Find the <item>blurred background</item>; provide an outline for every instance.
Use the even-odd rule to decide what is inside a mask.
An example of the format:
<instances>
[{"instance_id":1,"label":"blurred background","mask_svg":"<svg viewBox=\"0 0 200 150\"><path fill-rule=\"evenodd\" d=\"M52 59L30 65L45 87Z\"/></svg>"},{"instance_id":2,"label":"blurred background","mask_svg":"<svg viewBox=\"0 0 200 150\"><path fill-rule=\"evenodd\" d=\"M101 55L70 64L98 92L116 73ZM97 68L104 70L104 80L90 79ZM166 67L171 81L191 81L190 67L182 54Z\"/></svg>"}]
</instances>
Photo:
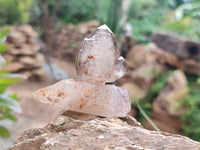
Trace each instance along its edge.
<instances>
[{"instance_id":1,"label":"blurred background","mask_svg":"<svg viewBox=\"0 0 200 150\"><path fill-rule=\"evenodd\" d=\"M54 108L38 102L33 99L33 92L38 89L46 86L66 78L77 78L74 65L75 59L79 51L82 40L96 28L103 24L107 24L111 30L115 33L118 43L118 48L122 56L126 57L129 67L127 75L120 79L115 84L123 87L129 90L132 101L132 111L129 113L142 123L145 128L152 130L159 130L188 136L194 140L200 141L200 29L200 0L89 0L85 1L79 0L0 0L0 54L1 52L0 62L0 150L13 144L14 140L23 131L30 128L38 128L44 126L55 117L59 109Z\"/></svg>"}]
</instances>

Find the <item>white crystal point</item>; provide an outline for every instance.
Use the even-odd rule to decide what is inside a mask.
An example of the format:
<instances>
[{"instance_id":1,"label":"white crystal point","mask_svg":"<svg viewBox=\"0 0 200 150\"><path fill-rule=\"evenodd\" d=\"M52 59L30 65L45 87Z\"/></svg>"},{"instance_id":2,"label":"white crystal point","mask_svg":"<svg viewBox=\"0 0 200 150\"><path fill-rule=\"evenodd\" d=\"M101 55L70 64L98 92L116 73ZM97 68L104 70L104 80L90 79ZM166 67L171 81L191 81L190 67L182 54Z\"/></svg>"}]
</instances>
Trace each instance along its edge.
<instances>
[{"instance_id":1,"label":"white crystal point","mask_svg":"<svg viewBox=\"0 0 200 150\"><path fill-rule=\"evenodd\" d=\"M126 72L127 64L125 60L120 58L119 52L117 48L116 41L115 37L111 30L105 25L101 25L103 26L98 27L95 31L91 33L91 35L83 40L81 49L79 53L77 64L77 72L80 77L81 78L87 80L104 83L109 82L113 82L118 79L122 77Z\"/></svg>"},{"instance_id":2,"label":"white crystal point","mask_svg":"<svg viewBox=\"0 0 200 150\"><path fill-rule=\"evenodd\" d=\"M112 31L110 29L106 24L102 25L96 29L102 29L107 30L114 35Z\"/></svg>"},{"instance_id":3,"label":"white crystal point","mask_svg":"<svg viewBox=\"0 0 200 150\"><path fill-rule=\"evenodd\" d=\"M116 78L120 78L124 76L126 74L127 70L127 63L125 59L121 56L116 60L115 67L115 74Z\"/></svg>"},{"instance_id":4,"label":"white crystal point","mask_svg":"<svg viewBox=\"0 0 200 150\"><path fill-rule=\"evenodd\" d=\"M131 108L131 105L128 90L116 86L110 85L105 85L92 83L79 80L63 80L61 81L48 87L36 91L35 95L35 99L45 103L51 104L51 105L65 109L91 114L99 116L108 117L123 117L127 115Z\"/></svg>"}]
</instances>

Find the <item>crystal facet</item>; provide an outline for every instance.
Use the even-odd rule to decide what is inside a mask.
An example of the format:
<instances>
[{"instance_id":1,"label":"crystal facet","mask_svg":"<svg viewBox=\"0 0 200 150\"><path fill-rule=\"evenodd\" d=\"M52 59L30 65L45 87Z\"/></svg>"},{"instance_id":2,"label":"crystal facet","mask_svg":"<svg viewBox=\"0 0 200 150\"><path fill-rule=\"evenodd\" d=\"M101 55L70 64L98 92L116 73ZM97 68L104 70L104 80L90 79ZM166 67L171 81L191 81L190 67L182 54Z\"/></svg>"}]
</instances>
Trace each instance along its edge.
<instances>
[{"instance_id":1,"label":"crystal facet","mask_svg":"<svg viewBox=\"0 0 200 150\"><path fill-rule=\"evenodd\" d=\"M131 108L131 104L129 96L128 90L112 85L106 85L105 82L112 82L122 77L126 72L127 68L127 64L124 58L119 56L114 35L106 25L102 25L93 32L91 33L90 37L84 39L77 61L77 72L80 78L76 80L70 79L63 80L55 84L39 90L35 94L35 99L48 104L65 109L86 113L100 116L109 117L123 117L127 115Z\"/></svg>"},{"instance_id":2,"label":"crystal facet","mask_svg":"<svg viewBox=\"0 0 200 150\"><path fill-rule=\"evenodd\" d=\"M103 116L107 117L116 116L122 117L126 115L129 111L130 102L128 92L127 90L116 86L110 85L106 85L91 83L79 80L61 80L61 81L55 84L37 91L35 97L36 99L45 103L47 103L54 106L71 110L80 112L84 112L90 114Z\"/></svg>"},{"instance_id":3,"label":"crystal facet","mask_svg":"<svg viewBox=\"0 0 200 150\"><path fill-rule=\"evenodd\" d=\"M82 45L81 49L79 53L77 65L77 72L80 77L80 78L93 81L105 83L108 82L112 82L120 78L125 75L127 68L127 64L123 57L120 57L119 52L117 48L115 37L114 35L106 25L103 25L96 29L89 37L84 39Z\"/></svg>"}]
</instances>

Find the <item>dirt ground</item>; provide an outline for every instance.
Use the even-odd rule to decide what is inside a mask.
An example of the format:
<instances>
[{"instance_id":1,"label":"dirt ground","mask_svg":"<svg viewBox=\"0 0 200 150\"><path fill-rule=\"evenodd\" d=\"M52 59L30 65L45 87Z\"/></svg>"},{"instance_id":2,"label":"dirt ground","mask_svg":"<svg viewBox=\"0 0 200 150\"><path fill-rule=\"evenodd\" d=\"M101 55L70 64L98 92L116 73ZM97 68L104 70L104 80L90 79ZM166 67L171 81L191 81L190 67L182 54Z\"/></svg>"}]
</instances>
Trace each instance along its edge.
<instances>
[{"instance_id":1,"label":"dirt ground","mask_svg":"<svg viewBox=\"0 0 200 150\"><path fill-rule=\"evenodd\" d=\"M36 90L54 83L57 82L52 79L48 74L45 74L45 76L43 80L38 82L30 81L27 80L19 83L17 83L8 88L8 91L17 93L19 98L21 99L20 104L23 111L24 112L20 114L16 114L18 121L14 123L13 123L9 121L5 121L3 122L5 126L9 129L11 133L11 137L10 138L0 139L0 150L5 148L11 145L13 145L14 139L15 139L25 130L31 128L39 128L44 126L49 122L54 119L56 114L60 111L60 109L41 103L35 100L34 101L33 95ZM58 59L52 59L52 62L56 64L57 66L68 74L68 78L76 78L74 63L60 60Z\"/></svg>"}]
</instances>

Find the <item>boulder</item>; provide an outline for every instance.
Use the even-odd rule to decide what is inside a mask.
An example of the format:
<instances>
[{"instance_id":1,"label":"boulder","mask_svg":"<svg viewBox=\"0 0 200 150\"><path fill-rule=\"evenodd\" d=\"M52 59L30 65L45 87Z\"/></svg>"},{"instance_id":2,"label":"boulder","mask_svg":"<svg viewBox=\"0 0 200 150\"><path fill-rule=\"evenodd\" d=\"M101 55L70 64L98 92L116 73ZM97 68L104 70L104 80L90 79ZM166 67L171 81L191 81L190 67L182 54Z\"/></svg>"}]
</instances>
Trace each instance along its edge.
<instances>
[{"instance_id":1,"label":"boulder","mask_svg":"<svg viewBox=\"0 0 200 150\"><path fill-rule=\"evenodd\" d=\"M179 70L175 70L173 74L168 77L166 85L161 91L155 101L157 101L159 106L164 110L170 115L179 117L180 116L185 113L186 108L185 108L182 106L181 106L184 99L188 95L187 80L183 72Z\"/></svg>"},{"instance_id":2,"label":"boulder","mask_svg":"<svg viewBox=\"0 0 200 150\"><path fill-rule=\"evenodd\" d=\"M133 82L128 82L130 83L126 83L122 85L122 87L128 90L131 97L131 99L141 99L145 97L143 96L145 96L147 91L141 89L138 85Z\"/></svg>"},{"instance_id":3,"label":"boulder","mask_svg":"<svg viewBox=\"0 0 200 150\"><path fill-rule=\"evenodd\" d=\"M5 70L13 72L17 72L23 70L25 66L24 65L24 64L17 62L13 63L11 65L11 63L7 65L4 69Z\"/></svg>"},{"instance_id":4,"label":"boulder","mask_svg":"<svg viewBox=\"0 0 200 150\"><path fill-rule=\"evenodd\" d=\"M156 44L157 46L165 51L169 52L179 57L180 58L190 59L194 59L198 61L200 60L200 43L198 42L192 41L186 38L175 35L170 34L166 33L157 33L152 36L152 42Z\"/></svg>"},{"instance_id":5,"label":"boulder","mask_svg":"<svg viewBox=\"0 0 200 150\"><path fill-rule=\"evenodd\" d=\"M21 44L26 42L26 37L24 37L24 35L20 32L15 32L13 28L11 28L10 32L7 37L7 42L12 43Z\"/></svg>"},{"instance_id":6,"label":"boulder","mask_svg":"<svg viewBox=\"0 0 200 150\"><path fill-rule=\"evenodd\" d=\"M154 101L153 103L153 107L151 119L161 131L172 133L179 134L183 133L182 132L181 127L182 125L182 121L181 123L180 117L174 116L173 116L169 114L164 110L160 107L157 101ZM150 125L148 121L145 120L143 124L145 128L149 129L150 130L154 130L154 128Z\"/></svg>"},{"instance_id":7,"label":"boulder","mask_svg":"<svg viewBox=\"0 0 200 150\"><path fill-rule=\"evenodd\" d=\"M150 43L148 46L148 55L146 57L147 62L159 62L161 64L166 64L177 68L183 71L184 72L191 74L200 74L200 64L199 62L194 60L195 59L187 58L189 59L184 59L180 58L173 54L165 51L165 50L162 49L157 47L155 44Z\"/></svg>"},{"instance_id":8,"label":"boulder","mask_svg":"<svg viewBox=\"0 0 200 150\"><path fill-rule=\"evenodd\" d=\"M146 63L142 65L133 71L131 72L132 80L144 90L146 89L146 90L150 88L150 87L154 81L156 77L157 76L166 71L167 71L167 68L166 67L155 62L148 62L150 63Z\"/></svg>"},{"instance_id":9,"label":"boulder","mask_svg":"<svg viewBox=\"0 0 200 150\"><path fill-rule=\"evenodd\" d=\"M145 58L147 51L147 47L144 45L137 45L135 46L131 49L129 51L126 56L126 58L128 65L130 69L134 69L140 66L145 63Z\"/></svg>"},{"instance_id":10,"label":"boulder","mask_svg":"<svg viewBox=\"0 0 200 150\"><path fill-rule=\"evenodd\" d=\"M27 65L31 66L29 65L35 64L35 59L31 57L25 56L19 58L19 62L23 63L23 64Z\"/></svg>"},{"instance_id":11,"label":"boulder","mask_svg":"<svg viewBox=\"0 0 200 150\"><path fill-rule=\"evenodd\" d=\"M81 150L87 149L88 150L99 150L103 149L107 150L114 149L126 149L131 150L152 149L156 149L160 150L165 149L175 150L179 149L184 150L196 150L200 149L200 143L183 136L162 132L150 131L142 127L133 117L129 116L122 118L105 118L69 111L62 111L56 118L53 122L49 123L46 127L37 129L30 129L26 131L15 140L15 144L11 147L10 147L5 150L49 150L47 149L55 150L59 149L66 150L72 149Z\"/></svg>"},{"instance_id":12,"label":"boulder","mask_svg":"<svg viewBox=\"0 0 200 150\"><path fill-rule=\"evenodd\" d=\"M19 27L18 30L26 36L30 36L37 37L37 33L35 32L31 26L25 25L23 25Z\"/></svg>"}]
</instances>

